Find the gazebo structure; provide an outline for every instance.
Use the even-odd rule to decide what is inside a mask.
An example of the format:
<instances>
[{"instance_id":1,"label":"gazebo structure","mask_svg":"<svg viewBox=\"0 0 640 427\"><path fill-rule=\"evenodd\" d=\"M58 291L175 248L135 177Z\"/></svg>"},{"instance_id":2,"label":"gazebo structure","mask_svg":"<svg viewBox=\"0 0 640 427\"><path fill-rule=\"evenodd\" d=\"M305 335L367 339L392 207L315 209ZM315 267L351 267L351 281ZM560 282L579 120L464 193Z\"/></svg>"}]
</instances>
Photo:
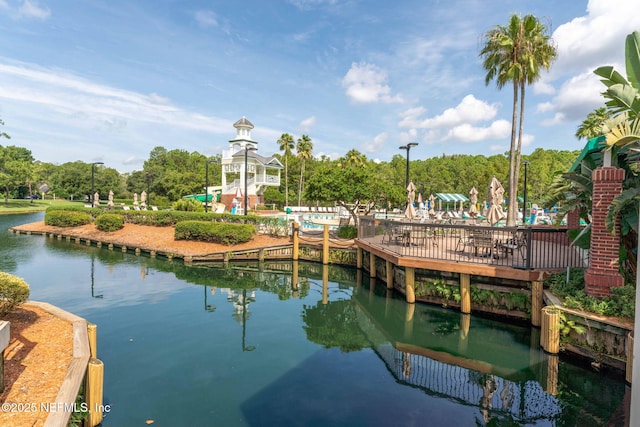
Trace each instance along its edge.
<instances>
[{"instance_id":1,"label":"gazebo structure","mask_svg":"<svg viewBox=\"0 0 640 427\"><path fill-rule=\"evenodd\" d=\"M229 150L223 150L221 162L222 166L222 193L220 202L226 206L227 211L244 212L245 191L248 206L252 209L264 202L262 196L268 186L280 186L280 177L281 171L284 167L278 159L272 156L266 157L257 154L258 142L251 139L251 130L254 126L245 116L232 125L236 128L236 136L229 141Z\"/></svg>"}]
</instances>

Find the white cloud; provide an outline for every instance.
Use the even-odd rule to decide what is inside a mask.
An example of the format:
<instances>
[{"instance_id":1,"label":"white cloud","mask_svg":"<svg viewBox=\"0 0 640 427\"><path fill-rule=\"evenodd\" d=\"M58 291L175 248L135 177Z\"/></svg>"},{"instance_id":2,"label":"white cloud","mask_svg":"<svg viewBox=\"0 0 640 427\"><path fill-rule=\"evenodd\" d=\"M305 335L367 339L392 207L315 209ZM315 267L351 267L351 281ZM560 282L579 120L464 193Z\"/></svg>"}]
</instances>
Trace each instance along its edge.
<instances>
[{"instance_id":1,"label":"white cloud","mask_svg":"<svg viewBox=\"0 0 640 427\"><path fill-rule=\"evenodd\" d=\"M342 85L346 90L347 96L356 103L375 103L379 102L386 103L400 103L405 102L401 94L392 95L391 90L387 83L387 73L382 69L373 64L361 63L353 63L350 69L344 77L342 81Z\"/></svg>"},{"instance_id":2,"label":"white cloud","mask_svg":"<svg viewBox=\"0 0 640 427\"><path fill-rule=\"evenodd\" d=\"M315 116L311 116L301 121L299 126L302 131L305 132L309 131L316 124L316 120Z\"/></svg>"},{"instance_id":3,"label":"white cloud","mask_svg":"<svg viewBox=\"0 0 640 427\"><path fill-rule=\"evenodd\" d=\"M311 9L315 7L327 5L331 6L337 3L337 0L289 0L289 3L302 10L307 10Z\"/></svg>"},{"instance_id":4,"label":"white cloud","mask_svg":"<svg viewBox=\"0 0 640 427\"><path fill-rule=\"evenodd\" d=\"M203 27L214 27L218 26L218 22L216 14L214 12L205 10L201 10L196 12L194 16L199 25Z\"/></svg>"},{"instance_id":5,"label":"white cloud","mask_svg":"<svg viewBox=\"0 0 640 427\"><path fill-rule=\"evenodd\" d=\"M419 117L425 110L420 107L411 109L401 113L402 119L398 126L403 127L426 128L442 128L456 126L465 123L474 123L489 120L495 117L497 112L497 107L477 99L472 95L466 95L456 107L447 109L441 114L431 118L421 119Z\"/></svg>"},{"instance_id":6,"label":"white cloud","mask_svg":"<svg viewBox=\"0 0 640 427\"><path fill-rule=\"evenodd\" d=\"M505 138L509 137L511 130L511 123L505 120L496 120L488 127L475 127L468 123L462 124L449 130L444 140L459 140L465 142L476 142L480 141Z\"/></svg>"},{"instance_id":7,"label":"white cloud","mask_svg":"<svg viewBox=\"0 0 640 427\"><path fill-rule=\"evenodd\" d=\"M44 7L40 7L37 1L33 0L24 0L22 4L18 9L18 16L24 18L33 18L41 20L45 20L49 18L51 14L51 12L48 8Z\"/></svg>"},{"instance_id":8,"label":"white cloud","mask_svg":"<svg viewBox=\"0 0 640 427\"><path fill-rule=\"evenodd\" d=\"M553 85L542 80L539 81L535 83L534 82L533 89L535 94L548 95L552 95L555 93L555 89Z\"/></svg>"},{"instance_id":9,"label":"white cloud","mask_svg":"<svg viewBox=\"0 0 640 427\"><path fill-rule=\"evenodd\" d=\"M374 137L373 141L369 143L363 144L363 151L370 153L376 153L384 148L389 138L389 134L386 132L382 132Z\"/></svg>"},{"instance_id":10,"label":"white cloud","mask_svg":"<svg viewBox=\"0 0 640 427\"><path fill-rule=\"evenodd\" d=\"M587 15L575 18L569 22L561 25L555 30L552 36L557 45L558 51L558 58L552 69L554 73L581 73L587 69L592 70L601 65L609 65L615 62L621 62L624 55L624 40L626 35L640 27L640 14L634 12L638 9L637 0L588 0Z\"/></svg>"}]
</instances>

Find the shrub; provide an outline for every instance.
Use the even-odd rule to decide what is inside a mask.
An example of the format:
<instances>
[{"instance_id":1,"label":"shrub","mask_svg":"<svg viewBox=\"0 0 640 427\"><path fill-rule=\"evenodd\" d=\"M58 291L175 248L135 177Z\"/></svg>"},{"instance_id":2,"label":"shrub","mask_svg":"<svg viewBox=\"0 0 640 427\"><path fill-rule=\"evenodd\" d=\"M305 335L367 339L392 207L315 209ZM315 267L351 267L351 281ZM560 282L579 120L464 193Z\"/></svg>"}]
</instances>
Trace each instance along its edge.
<instances>
[{"instance_id":1,"label":"shrub","mask_svg":"<svg viewBox=\"0 0 640 427\"><path fill-rule=\"evenodd\" d=\"M353 239L357 237L357 229L355 226L351 225L347 225L345 226L339 227L337 231L337 237L344 239Z\"/></svg>"},{"instance_id":2,"label":"shrub","mask_svg":"<svg viewBox=\"0 0 640 427\"><path fill-rule=\"evenodd\" d=\"M53 210L51 211L47 211L45 215L45 223L46 225L62 227L73 227L88 224L92 222L92 217L90 213L77 211L57 210Z\"/></svg>"},{"instance_id":3,"label":"shrub","mask_svg":"<svg viewBox=\"0 0 640 427\"><path fill-rule=\"evenodd\" d=\"M174 210L178 211L182 211L197 212L204 211L204 207L200 201L193 199L181 199L175 202L174 202L172 206Z\"/></svg>"},{"instance_id":4,"label":"shrub","mask_svg":"<svg viewBox=\"0 0 640 427\"><path fill-rule=\"evenodd\" d=\"M4 316L18 306L23 303L28 299L30 292L29 286L23 279L4 272L0 272L0 316Z\"/></svg>"},{"instance_id":5,"label":"shrub","mask_svg":"<svg viewBox=\"0 0 640 427\"><path fill-rule=\"evenodd\" d=\"M183 221L176 224L174 235L176 240L195 240L232 245L246 242L250 240L255 233L255 229L254 225L244 224L217 223L205 221Z\"/></svg>"},{"instance_id":6,"label":"shrub","mask_svg":"<svg viewBox=\"0 0 640 427\"><path fill-rule=\"evenodd\" d=\"M102 214L96 218L95 223L98 230L106 232L110 232L118 230L123 228L124 224L124 216L117 214Z\"/></svg>"}]
</instances>

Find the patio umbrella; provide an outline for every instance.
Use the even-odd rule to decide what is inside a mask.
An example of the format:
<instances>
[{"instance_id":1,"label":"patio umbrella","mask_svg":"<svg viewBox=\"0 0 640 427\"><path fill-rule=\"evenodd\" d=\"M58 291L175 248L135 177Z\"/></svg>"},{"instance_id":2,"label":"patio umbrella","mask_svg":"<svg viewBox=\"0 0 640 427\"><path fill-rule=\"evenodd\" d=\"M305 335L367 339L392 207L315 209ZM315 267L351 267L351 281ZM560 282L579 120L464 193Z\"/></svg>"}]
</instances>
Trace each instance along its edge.
<instances>
[{"instance_id":1,"label":"patio umbrella","mask_svg":"<svg viewBox=\"0 0 640 427\"><path fill-rule=\"evenodd\" d=\"M477 204L478 198L477 196L478 192L475 188L475 185L470 191L470 203L469 212L468 212L471 217L475 217L478 215Z\"/></svg>"},{"instance_id":2,"label":"patio umbrella","mask_svg":"<svg viewBox=\"0 0 640 427\"><path fill-rule=\"evenodd\" d=\"M489 210L487 217L488 222L492 225L494 225L504 218L504 213L502 209L502 204L504 201L504 188L494 175L492 179L488 189L489 201L490 205Z\"/></svg>"},{"instance_id":3,"label":"patio umbrella","mask_svg":"<svg viewBox=\"0 0 640 427\"><path fill-rule=\"evenodd\" d=\"M423 198L421 193L419 193L418 196L417 200L418 206L421 210L424 206L423 205Z\"/></svg>"},{"instance_id":4,"label":"patio umbrella","mask_svg":"<svg viewBox=\"0 0 640 427\"><path fill-rule=\"evenodd\" d=\"M409 182L407 189L407 207L405 211L405 217L411 220L416 216L416 212L413 204L415 200L415 192L416 188L413 182Z\"/></svg>"}]
</instances>

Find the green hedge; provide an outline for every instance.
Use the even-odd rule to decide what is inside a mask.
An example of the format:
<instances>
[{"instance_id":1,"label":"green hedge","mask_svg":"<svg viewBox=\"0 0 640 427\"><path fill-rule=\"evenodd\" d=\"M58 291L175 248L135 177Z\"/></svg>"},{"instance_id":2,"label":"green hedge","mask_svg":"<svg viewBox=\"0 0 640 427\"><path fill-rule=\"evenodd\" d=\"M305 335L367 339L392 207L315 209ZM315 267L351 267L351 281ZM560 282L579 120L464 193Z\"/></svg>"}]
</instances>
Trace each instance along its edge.
<instances>
[{"instance_id":1,"label":"green hedge","mask_svg":"<svg viewBox=\"0 0 640 427\"><path fill-rule=\"evenodd\" d=\"M28 299L30 292L29 286L23 279L4 272L0 272L0 316L4 316L18 306L23 303Z\"/></svg>"},{"instance_id":2,"label":"green hedge","mask_svg":"<svg viewBox=\"0 0 640 427\"><path fill-rule=\"evenodd\" d=\"M124 216L116 214L110 214L108 213L100 215L95 219L95 223L98 230L106 232L110 232L118 230L124 228Z\"/></svg>"},{"instance_id":3,"label":"green hedge","mask_svg":"<svg viewBox=\"0 0 640 427\"><path fill-rule=\"evenodd\" d=\"M256 231L254 226L249 224L240 224L216 223L205 221L183 221L176 224L175 229L174 236L176 240L194 240L232 245L247 242L252 239Z\"/></svg>"},{"instance_id":4,"label":"green hedge","mask_svg":"<svg viewBox=\"0 0 640 427\"><path fill-rule=\"evenodd\" d=\"M92 217L90 213L77 211L57 210L47 210L45 217L45 223L46 225L62 227L71 227L84 225L92 222Z\"/></svg>"},{"instance_id":5,"label":"green hedge","mask_svg":"<svg viewBox=\"0 0 640 427\"><path fill-rule=\"evenodd\" d=\"M107 211L101 208L88 208L69 206L71 207L51 207L47 209L47 213L60 211L65 212L80 212L89 214L92 218L96 218L100 215L106 213L122 215L125 223L155 226L172 226L180 222L189 220L198 221L229 223L252 224L263 234L283 236L288 234L289 228L286 221L279 218L254 215L233 215L229 213L218 214L214 213L178 211L173 210L153 211L126 211L119 209L111 210Z\"/></svg>"}]
</instances>

